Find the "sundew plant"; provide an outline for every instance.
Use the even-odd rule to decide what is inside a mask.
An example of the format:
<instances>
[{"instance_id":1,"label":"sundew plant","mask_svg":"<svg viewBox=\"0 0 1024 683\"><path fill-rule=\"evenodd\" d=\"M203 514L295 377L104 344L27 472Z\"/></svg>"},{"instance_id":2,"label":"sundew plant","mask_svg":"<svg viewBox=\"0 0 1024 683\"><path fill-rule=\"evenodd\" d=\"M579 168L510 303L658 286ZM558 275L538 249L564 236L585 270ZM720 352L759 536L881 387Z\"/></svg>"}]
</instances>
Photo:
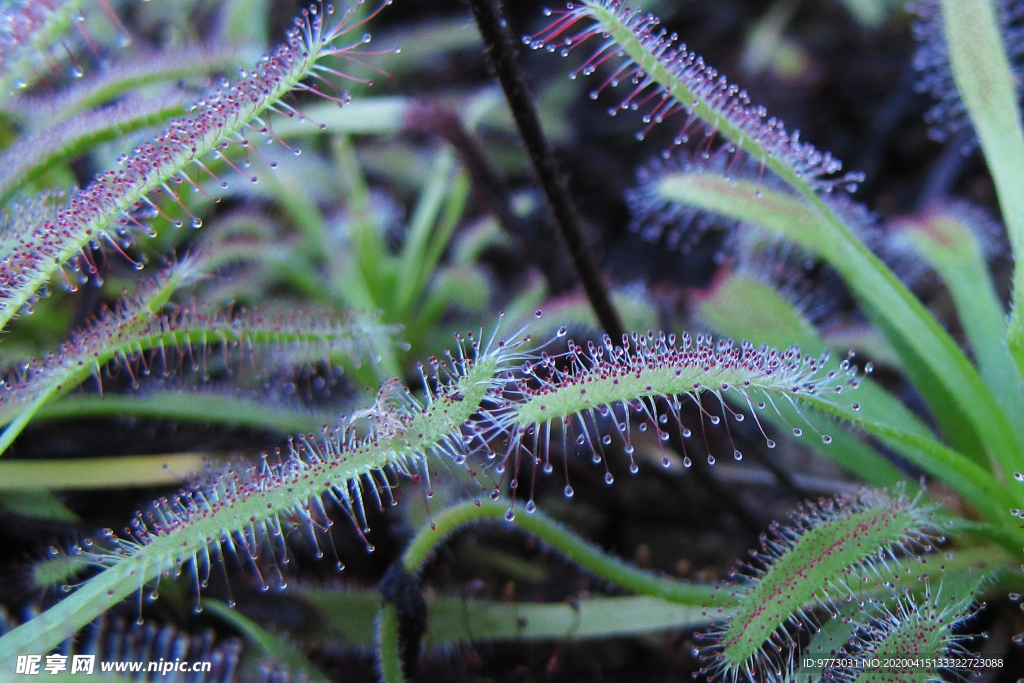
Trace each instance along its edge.
<instances>
[{"instance_id":1,"label":"sundew plant","mask_svg":"<svg viewBox=\"0 0 1024 683\"><path fill-rule=\"evenodd\" d=\"M77 656L158 664L144 681L569 680L849 681L1024 680L1024 317L1024 270L1013 266L1024 235L1024 133L1018 99L1024 3L1013 0L774 2L754 11L684 3L584 0L563 6L471 0L464 7L414 0L177 0L173 2L20 0L0 4L0 537L0 680L126 678L122 671L76 671ZM862 106L838 116L835 100L846 87ZM711 65L712 56L749 83L749 92ZM683 42L691 30L708 60Z\"/></svg>"}]
</instances>

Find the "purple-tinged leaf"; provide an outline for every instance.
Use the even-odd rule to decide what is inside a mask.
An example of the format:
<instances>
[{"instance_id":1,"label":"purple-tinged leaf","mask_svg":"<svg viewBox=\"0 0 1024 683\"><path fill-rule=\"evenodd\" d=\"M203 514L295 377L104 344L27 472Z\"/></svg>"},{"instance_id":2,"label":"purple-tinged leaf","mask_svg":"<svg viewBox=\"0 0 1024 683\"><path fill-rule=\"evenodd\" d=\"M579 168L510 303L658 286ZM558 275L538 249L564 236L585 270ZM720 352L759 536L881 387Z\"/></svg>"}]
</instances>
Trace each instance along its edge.
<instances>
[{"instance_id":1,"label":"purple-tinged leaf","mask_svg":"<svg viewBox=\"0 0 1024 683\"><path fill-rule=\"evenodd\" d=\"M213 175L202 159L207 156L222 159L230 166L245 172L225 156L230 149L241 148L258 155L255 146L245 137L246 131L277 140L270 126L261 117L272 111L302 118L302 111L282 100L289 92L306 91L343 103L348 98L323 92L321 85L328 82L325 74L341 78L352 78L319 62L328 56L353 54L370 40L365 34L347 43L341 39L364 24L366 19L357 19L355 11L347 10L333 23L327 23L332 10L315 5L305 11L296 26L288 32L287 40L249 72L243 72L237 81L211 93L194 105L189 115L170 121L165 131L121 159L121 169L104 172L85 188L77 192L53 218L31 228L32 238L3 246L7 257L0 266L0 326L4 326L65 263L77 260L90 270L89 261L78 257L89 244L107 244L119 249L141 223L134 213L148 208L159 212L158 204L150 195L165 193L188 211L172 184L184 183L199 191L199 184L185 172L194 166Z\"/></svg>"},{"instance_id":2,"label":"purple-tinged leaf","mask_svg":"<svg viewBox=\"0 0 1024 683\"><path fill-rule=\"evenodd\" d=\"M97 144L113 140L147 126L159 125L170 116L182 114L194 98L191 94L174 91L153 99L128 99L97 110L79 114L50 128L33 133L19 139L0 155L0 201L6 200L20 187L36 179L55 164L75 157Z\"/></svg>"},{"instance_id":3,"label":"purple-tinged leaf","mask_svg":"<svg viewBox=\"0 0 1024 683\"><path fill-rule=\"evenodd\" d=\"M241 50L206 46L189 46L173 50L131 55L97 73L54 95L10 98L0 102L0 109L8 112L33 129L52 126L82 112L109 102L135 88L197 76L206 77L218 72L233 70L243 63Z\"/></svg>"}]
</instances>

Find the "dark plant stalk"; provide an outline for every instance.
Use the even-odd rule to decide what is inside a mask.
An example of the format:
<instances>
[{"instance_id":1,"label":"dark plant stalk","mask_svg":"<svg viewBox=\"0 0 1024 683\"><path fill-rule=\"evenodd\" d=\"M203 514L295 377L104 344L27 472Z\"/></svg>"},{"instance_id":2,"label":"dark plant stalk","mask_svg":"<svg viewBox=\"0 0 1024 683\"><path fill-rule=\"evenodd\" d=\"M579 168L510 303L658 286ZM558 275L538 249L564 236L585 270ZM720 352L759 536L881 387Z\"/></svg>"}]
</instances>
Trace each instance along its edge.
<instances>
[{"instance_id":1,"label":"dark plant stalk","mask_svg":"<svg viewBox=\"0 0 1024 683\"><path fill-rule=\"evenodd\" d=\"M542 128L525 79L517 64L515 48L496 0L468 0L486 49L488 64L499 80L507 100L520 136L526 148L551 210L556 224L572 259L587 296L603 329L614 339L621 339L624 329L603 282L597 260L585 239L581 226L582 220L569 195L564 176L560 173Z\"/></svg>"}]
</instances>

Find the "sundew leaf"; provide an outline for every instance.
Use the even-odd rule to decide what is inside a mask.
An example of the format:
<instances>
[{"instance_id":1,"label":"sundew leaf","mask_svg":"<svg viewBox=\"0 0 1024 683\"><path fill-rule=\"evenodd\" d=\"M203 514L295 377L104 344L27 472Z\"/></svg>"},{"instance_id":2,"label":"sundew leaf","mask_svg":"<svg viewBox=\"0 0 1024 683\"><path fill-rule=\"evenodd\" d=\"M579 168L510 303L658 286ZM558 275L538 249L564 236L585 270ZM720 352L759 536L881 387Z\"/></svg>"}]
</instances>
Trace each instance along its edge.
<instances>
[{"instance_id":1,"label":"sundew leaf","mask_svg":"<svg viewBox=\"0 0 1024 683\"><path fill-rule=\"evenodd\" d=\"M551 438L560 436L564 455L576 449L591 453L595 463L605 462L607 484L615 481L605 459L605 449L613 443L613 431L623 443L631 473L637 473L633 441L636 433L652 433L660 443L669 441L672 429L685 442L694 432L683 422L683 401L692 402L700 411L698 430L707 422L729 430L729 423L751 417L759 427L758 412L776 410L776 402L794 404L816 395L824 402L839 400L839 395L860 385L858 369L847 360L831 365L827 352L819 357L804 356L797 346L783 351L723 339L716 342L708 335L633 333L616 345L606 335L600 344L589 342L585 348L570 340L565 356L542 353L539 361L524 363L518 374L508 373L501 393L493 398L494 407L485 411L477 429L483 439L501 442L495 473L502 475L511 466L510 485L516 493L522 463L528 462L534 477L538 468L551 473ZM734 397L742 410L732 410L725 398ZM530 491L526 511L536 509ZM818 435L825 444L832 443L830 434ZM572 487L566 482L565 496L573 496ZM690 456L684 455L683 466L691 466ZM776 443L764 435L769 449ZM715 463L715 456L709 453L708 463ZM733 457L743 457L734 446Z\"/></svg>"},{"instance_id":2,"label":"sundew leaf","mask_svg":"<svg viewBox=\"0 0 1024 683\"><path fill-rule=\"evenodd\" d=\"M973 614L972 606L979 591L979 584L986 580L983 572L961 573L943 578L937 589L927 588L919 598L909 594L899 596L891 603L875 603L860 627L848 652L840 655L843 659L861 661L861 665L848 666L837 677L855 683L929 683L941 679L940 670L961 673L969 670L972 655L962 644L973 637L954 631ZM891 666L879 667L868 662L874 660L894 662ZM947 666L937 667L934 660L946 660Z\"/></svg>"},{"instance_id":3,"label":"sundew leaf","mask_svg":"<svg viewBox=\"0 0 1024 683\"><path fill-rule=\"evenodd\" d=\"M0 201L5 201L20 187L35 180L48 169L60 162L73 158L95 145L119 138L142 128L162 123L167 117L183 113L194 97L190 93L168 92L156 99L129 99L98 110L84 113L51 128L30 134L19 139L0 155Z\"/></svg>"},{"instance_id":4,"label":"sundew leaf","mask_svg":"<svg viewBox=\"0 0 1024 683\"><path fill-rule=\"evenodd\" d=\"M784 627L789 622L814 623L806 607L816 602L835 610L835 606L867 586L850 585L847 580L870 581L871 573L862 571L865 565L876 565L874 580L880 585L892 580L891 569L885 567L899 549L909 550L936 537L936 531L929 519L931 509L921 507L898 491L895 496L876 490L866 490L857 497L806 505L796 512L796 525L792 527L775 526L771 535L763 540L761 552L754 554L754 564L742 565L742 582L733 592L734 606L725 625L706 636L714 642L703 651L712 661L711 668L729 680L753 680L757 672L778 674L787 669L785 655L779 655L788 645Z\"/></svg>"},{"instance_id":5,"label":"sundew leaf","mask_svg":"<svg viewBox=\"0 0 1024 683\"><path fill-rule=\"evenodd\" d=\"M466 461L467 441L462 432L464 424L486 403L501 370L517 358L521 340L497 341L493 336L485 343L472 336L461 338L456 353L449 353L445 362L435 358L424 372L425 399L419 402L395 379L384 383L373 406L350 416L350 424L294 439L278 461L267 457L259 467L242 461L212 472L178 494L156 501L138 515L122 535L107 529L102 538L84 545L82 552L103 571L79 585L76 591L45 613L0 638L0 660L5 667L19 654L47 651L118 602L162 576L175 575L188 567L198 591L207 584L211 568L231 554L250 566L265 586L267 581L257 563L257 556L269 553L276 580L283 582L279 567L285 560L284 530L295 526L318 547L317 529L326 530L330 523L326 509L332 501L354 522L361 535L367 529L363 505L368 501L382 508L392 497L391 475L428 476L427 458L444 458L460 464ZM361 437L351 422L366 423L368 431Z\"/></svg>"},{"instance_id":6,"label":"sundew leaf","mask_svg":"<svg viewBox=\"0 0 1024 683\"><path fill-rule=\"evenodd\" d=\"M932 0L918 5L922 20L918 32L924 36L941 36L940 61L944 53L964 108L975 130L993 179L1014 255L1019 254L1024 236L1024 173L1020 161L1024 156L1024 135L1017 95L1017 78L1007 55L1000 18L1001 7L993 0ZM1013 279L1013 304L1007 334L1010 351L1020 374L1024 376L1024 322L1019 305L1024 299L1024 269L1016 267Z\"/></svg>"},{"instance_id":7,"label":"sundew leaf","mask_svg":"<svg viewBox=\"0 0 1024 683\"><path fill-rule=\"evenodd\" d=\"M216 72L231 70L243 64L242 52L238 49L196 45L181 48L169 48L156 53L139 53L109 66L99 73L87 77L54 95L11 98L0 101L0 108L16 117L32 131L50 128L72 117L109 102L136 88L198 76L204 77Z\"/></svg>"},{"instance_id":8,"label":"sundew leaf","mask_svg":"<svg viewBox=\"0 0 1024 683\"><path fill-rule=\"evenodd\" d=\"M788 183L811 194L822 190L853 189L861 178L860 174L835 175L843 168L839 160L801 140L799 131L788 131L780 119L768 116L766 108L752 104L746 92L732 84L679 41L677 36L661 29L659 18L642 10L630 8L621 0L585 0L569 4L566 10L548 11L556 19L537 35L524 37L524 42L534 48L543 48L566 55L595 37L600 45L594 54L572 73L571 77L595 72L598 66L607 61L618 64L600 87L590 93L596 99L606 87L627 84L630 94L609 113L645 107L644 122L648 128L681 111L689 117L678 135L679 145L689 140L692 124L699 121L706 125L704 137L722 136L727 142L730 153L742 150Z\"/></svg>"},{"instance_id":9,"label":"sundew leaf","mask_svg":"<svg viewBox=\"0 0 1024 683\"><path fill-rule=\"evenodd\" d=\"M103 172L90 185L74 193L69 202L50 219L21 228L16 232L33 238L4 242L0 272L0 327L5 326L52 276L91 244L108 244L120 249L132 226L140 225L133 213L147 207L158 210L150 195L164 192L185 208L171 184L177 182L200 187L185 171L191 167L208 170L202 157L224 158L231 165L224 153L237 146L255 152L253 144L244 136L246 130L272 139L273 131L261 117L272 110L299 117L299 111L281 100L289 92L306 91L343 102L344 97L335 97L314 86L302 83L305 79L326 80L324 74L344 75L319 63L325 56L357 52L370 38L364 35L345 45L341 38L366 23L347 10L331 24L329 7L322 11L313 6L287 34L287 42L232 84L210 93L196 104L189 115L170 121L165 131L121 159L121 170ZM193 217L193 226L202 224Z\"/></svg>"},{"instance_id":10,"label":"sundew leaf","mask_svg":"<svg viewBox=\"0 0 1024 683\"><path fill-rule=\"evenodd\" d=\"M4 392L0 399L0 423L8 426L0 437L0 453L4 452L45 402L70 390L112 361L118 361L130 372L155 372L165 374L175 369L167 356L174 350L190 364L203 369L212 346L220 345L222 354L235 347L249 355L253 347L264 346L301 362L309 357L328 358L335 353L347 355L354 360L378 355L375 346L388 337L390 330L359 322L348 323L335 317L301 312L267 315L255 311L231 313L201 311L191 307L179 307L166 314L160 312L174 290L186 281L194 266L186 263L173 269L142 288L119 306L100 315L94 323L76 333L52 355L22 364L3 379ZM151 350L156 356L146 357Z\"/></svg>"}]
</instances>

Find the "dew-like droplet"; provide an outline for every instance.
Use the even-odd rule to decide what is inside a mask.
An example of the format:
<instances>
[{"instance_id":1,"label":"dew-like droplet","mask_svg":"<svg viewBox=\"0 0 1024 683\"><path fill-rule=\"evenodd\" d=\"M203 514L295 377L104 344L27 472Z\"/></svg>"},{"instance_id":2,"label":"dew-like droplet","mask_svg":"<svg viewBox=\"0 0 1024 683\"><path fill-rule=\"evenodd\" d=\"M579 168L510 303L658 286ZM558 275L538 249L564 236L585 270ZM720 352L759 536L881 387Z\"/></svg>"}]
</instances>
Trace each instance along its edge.
<instances>
[{"instance_id":1,"label":"dew-like droplet","mask_svg":"<svg viewBox=\"0 0 1024 683\"><path fill-rule=\"evenodd\" d=\"M613 475L609 472L605 474L604 480L607 485L610 485L614 483L614 479Z\"/></svg>"}]
</instances>

